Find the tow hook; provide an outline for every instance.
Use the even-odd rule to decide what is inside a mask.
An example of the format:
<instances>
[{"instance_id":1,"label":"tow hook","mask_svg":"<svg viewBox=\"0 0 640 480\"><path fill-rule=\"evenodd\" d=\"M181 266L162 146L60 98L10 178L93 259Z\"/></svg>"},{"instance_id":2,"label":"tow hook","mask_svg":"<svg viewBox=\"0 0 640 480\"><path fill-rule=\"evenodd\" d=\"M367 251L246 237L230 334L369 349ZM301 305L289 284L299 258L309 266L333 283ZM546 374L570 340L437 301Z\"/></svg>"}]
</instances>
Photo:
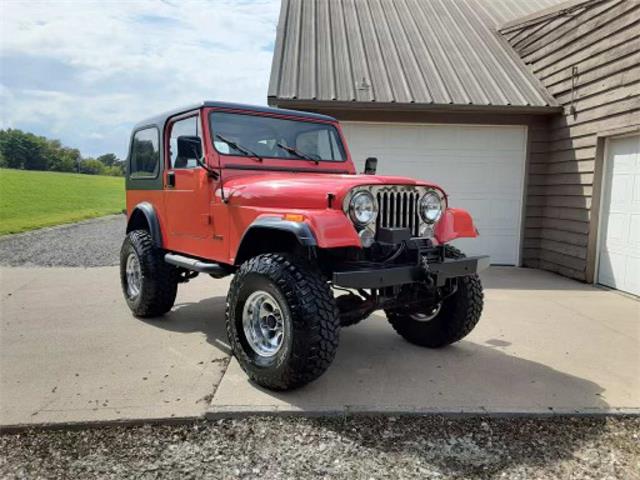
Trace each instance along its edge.
<instances>
[{"instance_id":1,"label":"tow hook","mask_svg":"<svg viewBox=\"0 0 640 480\"><path fill-rule=\"evenodd\" d=\"M431 287L435 286L434 276L433 276L428 262L426 257L421 255L420 258L420 265L424 273L424 281L427 286Z\"/></svg>"}]
</instances>

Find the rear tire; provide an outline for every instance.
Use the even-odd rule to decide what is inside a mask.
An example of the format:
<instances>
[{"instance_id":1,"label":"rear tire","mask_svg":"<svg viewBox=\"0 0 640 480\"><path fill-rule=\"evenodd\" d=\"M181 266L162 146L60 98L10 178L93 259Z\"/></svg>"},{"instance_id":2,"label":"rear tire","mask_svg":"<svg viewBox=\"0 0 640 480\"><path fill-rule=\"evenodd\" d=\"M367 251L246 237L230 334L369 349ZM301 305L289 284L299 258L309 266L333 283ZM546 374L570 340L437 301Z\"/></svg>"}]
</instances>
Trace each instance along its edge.
<instances>
[{"instance_id":1,"label":"rear tire","mask_svg":"<svg viewBox=\"0 0 640 480\"><path fill-rule=\"evenodd\" d=\"M120 256L120 273L122 289L127 303L132 312L139 317L155 317L163 315L173 307L176 298L178 277L176 268L168 264L164 260L163 251L154 245L151 235L145 230L135 230L127 234L122 246Z\"/></svg>"},{"instance_id":2,"label":"rear tire","mask_svg":"<svg viewBox=\"0 0 640 480\"><path fill-rule=\"evenodd\" d=\"M302 259L280 254L263 254L250 259L241 266L231 282L226 305L226 325L228 336L233 352L242 368L255 383L272 390L288 390L300 387L316 379L325 372L334 359L338 344L340 326L337 308L329 286L318 271Z\"/></svg>"},{"instance_id":3,"label":"rear tire","mask_svg":"<svg viewBox=\"0 0 640 480\"><path fill-rule=\"evenodd\" d=\"M430 319L421 321L414 315L403 312L385 311L388 319L395 331L408 341L417 345L432 348L444 347L460 340L469 334L474 328L480 319L483 307L483 290L478 274L457 278L457 290L454 294L443 301L439 311ZM445 246L445 255L450 258L461 258L465 256L461 251L451 246Z\"/></svg>"}]
</instances>

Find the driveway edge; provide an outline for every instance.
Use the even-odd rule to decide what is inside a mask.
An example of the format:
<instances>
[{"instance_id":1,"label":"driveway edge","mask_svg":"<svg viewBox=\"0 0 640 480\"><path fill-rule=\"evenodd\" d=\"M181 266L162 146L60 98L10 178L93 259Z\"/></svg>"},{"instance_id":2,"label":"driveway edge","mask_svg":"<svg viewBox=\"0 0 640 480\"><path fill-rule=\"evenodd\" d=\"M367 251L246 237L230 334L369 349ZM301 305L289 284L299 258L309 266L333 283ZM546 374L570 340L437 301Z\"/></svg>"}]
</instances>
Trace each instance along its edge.
<instances>
[{"instance_id":1,"label":"driveway edge","mask_svg":"<svg viewBox=\"0 0 640 480\"><path fill-rule=\"evenodd\" d=\"M427 408L385 409L360 406L347 406L337 409L315 410L305 410L286 407L270 406L261 407L249 406L218 406L208 410L205 414L205 418L212 420L227 418L240 418L252 416L291 416L314 417L351 416L374 416L378 415L397 416L428 416L432 415L453 416L471 416L514 417L526 416L537 417L560 416L633 416L640 415L640 408L577 409L573 408L538 410L508 409L464 408L443 410L435 408L431 409Z\"/></svg>"}]
</instances>

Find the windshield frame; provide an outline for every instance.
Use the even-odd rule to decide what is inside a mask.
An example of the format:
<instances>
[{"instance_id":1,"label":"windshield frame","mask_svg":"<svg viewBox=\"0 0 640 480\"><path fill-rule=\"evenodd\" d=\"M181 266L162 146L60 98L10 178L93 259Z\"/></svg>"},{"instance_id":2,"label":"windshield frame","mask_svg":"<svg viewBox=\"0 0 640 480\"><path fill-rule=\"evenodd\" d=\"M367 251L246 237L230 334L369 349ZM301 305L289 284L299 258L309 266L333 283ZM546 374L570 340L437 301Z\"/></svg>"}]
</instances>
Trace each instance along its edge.
<instances>
[{"instance_id":1,"label":"windshield frame","mask_svg":"<svg viewBox=\"0 0 640 480\"><path fill-rule=\"evenodd\" d=\"M219 151L215 144L215 140L217 133L215 129L215 123L211 116L217 113L221 113L235 115L242 115L297 122L308 124L315 124L325 127L329 130L333 131L337 147L342 158L341 160L313 159L306 159L298 158L294 155L287 157L279 156L259 155L264 160L269 160L289 162L319 163L328 164L343 165L349 161L349 155L342 135L339 129L333 122L318 120L301 116L283 115L278 115L258 112L222 109L217 108L208 110L207 115L208 127L211 145L215 152L221 157L228 157L240 159L255 159L256 157L237 152L228 153Z\"/></svg>"}]
</instances>

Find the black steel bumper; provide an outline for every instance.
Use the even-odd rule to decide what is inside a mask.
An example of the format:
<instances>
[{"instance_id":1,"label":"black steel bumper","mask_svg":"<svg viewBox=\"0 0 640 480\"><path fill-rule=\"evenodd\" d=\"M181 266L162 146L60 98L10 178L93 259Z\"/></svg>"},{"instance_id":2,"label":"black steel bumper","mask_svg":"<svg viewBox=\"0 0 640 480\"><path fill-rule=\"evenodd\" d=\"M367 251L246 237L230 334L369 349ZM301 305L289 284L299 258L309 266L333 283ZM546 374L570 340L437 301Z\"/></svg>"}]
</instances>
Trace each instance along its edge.
<instances>
[{"instance_id":1,"label":"black steel bumper","mask_svg":"<svg viewBox=\"0 0 640 480\"><path fill-rule=\"evenodd\" d=\"M430 278L439 286L445 285L446 279L476 274L487 268L490 262L490 256L478 256L456 259L446 259L440 262L429 263L425 267L416 265L399 265L352 269L333 272L333 283L338 286L350 288L359 288L366 289L387 287L423 281Z\"/></svg>"}]
</instances>

